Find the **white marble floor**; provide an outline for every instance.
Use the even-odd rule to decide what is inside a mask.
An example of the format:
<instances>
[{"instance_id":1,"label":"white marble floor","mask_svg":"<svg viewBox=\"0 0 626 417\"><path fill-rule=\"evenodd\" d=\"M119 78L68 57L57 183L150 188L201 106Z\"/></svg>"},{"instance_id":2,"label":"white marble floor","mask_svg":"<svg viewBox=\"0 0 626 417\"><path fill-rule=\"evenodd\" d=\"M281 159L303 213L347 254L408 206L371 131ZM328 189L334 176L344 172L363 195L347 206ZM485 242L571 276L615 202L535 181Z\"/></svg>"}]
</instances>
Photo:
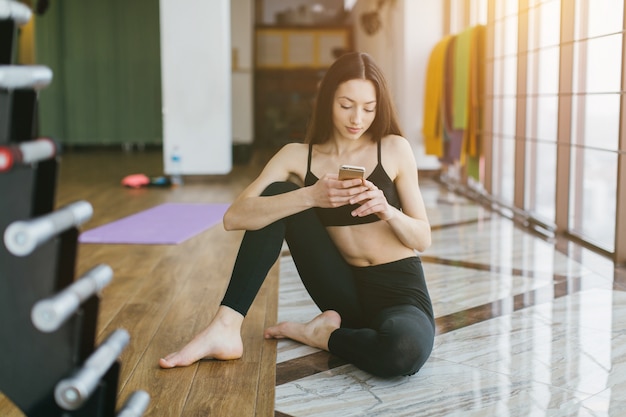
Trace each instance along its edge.
<instances>
[{"instance_id":1,"label":"white marble floor","mask_svg":"<svg viewBox=\"0 0 626 417\"><path fill-rule=\"evenodd\" d=\"M286 340L279 341L276 399L276 416L573 416L626 416L626 294L610 260L572 244L560 245L516 226L513 222L458 196L449 195L434 182L425 180L422 187L433 229L433 244L422 257L436 317L438 331L433 352L424 367L415 376L387 379L374 377L349 364L322 359L325 366L290 377L284 369L300 368L300 361L327 354ZM304 290L289 254L281 258L279 320L307 321L319 312Z\"/></svg>"}]
</instances>

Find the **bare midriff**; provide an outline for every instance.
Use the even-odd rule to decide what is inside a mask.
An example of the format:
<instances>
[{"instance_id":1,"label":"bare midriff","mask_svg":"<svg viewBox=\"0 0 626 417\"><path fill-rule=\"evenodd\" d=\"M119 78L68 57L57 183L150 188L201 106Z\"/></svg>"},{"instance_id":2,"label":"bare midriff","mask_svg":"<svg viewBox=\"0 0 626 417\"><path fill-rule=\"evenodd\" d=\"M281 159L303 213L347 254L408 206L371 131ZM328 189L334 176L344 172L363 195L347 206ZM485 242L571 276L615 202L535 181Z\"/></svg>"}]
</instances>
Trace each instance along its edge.
<instances>
[{"instance_id":1,"label":"bare midriff","mask_svg":"<svg viewBox=\"0 0 626 417\"><path fill-rule=\"evenodd\" d=\"M379 221L372 223L349 226L331 226L326 228L331 238L345 259L350 265L357 266L366 266L377 265L391 262L413 256L416 256L416 250L407 247L400 242L387 223L383 221Z\"/></svg>"}]
</instances>

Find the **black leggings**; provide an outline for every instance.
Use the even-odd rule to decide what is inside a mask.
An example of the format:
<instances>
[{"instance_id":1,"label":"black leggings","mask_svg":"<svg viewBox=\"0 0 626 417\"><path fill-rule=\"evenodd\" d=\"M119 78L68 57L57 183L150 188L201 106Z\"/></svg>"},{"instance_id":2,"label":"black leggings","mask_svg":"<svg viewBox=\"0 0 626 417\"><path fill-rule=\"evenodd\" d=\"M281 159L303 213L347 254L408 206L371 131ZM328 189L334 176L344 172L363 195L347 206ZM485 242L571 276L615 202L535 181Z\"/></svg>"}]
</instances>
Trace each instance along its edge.
<instances>
[{"instance_id":1,"label":"black leggings","mask_svg":"<svg viewBox=\"0 0 626 417\"><path fill-rule=\"evenodd\" d=\"M354 267L345 262L312 208L277 221L261 229L245 232L237 257L230 282L222 303L245 316L267 274L279 256L283 240L287 242L290 252L302 281L314 302L322 311L336 310L342 318L341 327L332 333L329 342L330 352L375 375L388 377L415 374L429 357L433 346L435 330L432 308L425 282L420 260L417 256L386 264L369 267ZM278 182L270 185L261 195L268 196L289 192L299 187L291 182Z\"/></svg>"}]
</instances>

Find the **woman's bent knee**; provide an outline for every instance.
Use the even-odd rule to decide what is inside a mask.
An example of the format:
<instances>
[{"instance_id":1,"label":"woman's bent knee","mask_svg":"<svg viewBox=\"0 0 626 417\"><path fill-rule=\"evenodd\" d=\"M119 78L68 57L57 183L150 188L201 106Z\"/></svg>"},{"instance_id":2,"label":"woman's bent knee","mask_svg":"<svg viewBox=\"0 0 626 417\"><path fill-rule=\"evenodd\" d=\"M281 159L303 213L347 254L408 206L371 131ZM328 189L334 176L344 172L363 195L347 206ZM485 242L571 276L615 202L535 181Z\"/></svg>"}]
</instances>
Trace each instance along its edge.
<instances>
[{"instance_id":1,"label":"woman's bent knee","mask_svg":"<svg viewBox=\"0 0 626 417\"><path fill-rule=\"evenodd\" d=\"M389 376L403 376L412 375L418 372L430 356L434 343L434 330L426 323L416 327L414 322L412 326L392 326L393 330L384 336L381 348L381 366Z\"/></svg>"},{"instance_id":2,"label":"woman's bent knee","mask_svg":"<svg viewBox=\"0 0 626 417\"><path fill-rule=\"evenodd\" d=\"M425 363L429 357L432 349L425 346L414 346L409 349L393 349L387 352L380 360L379 364L380 368L376 374L380 376L388 377L407 376L413 375L419 371Z\"/></svg>"}]
</instances>

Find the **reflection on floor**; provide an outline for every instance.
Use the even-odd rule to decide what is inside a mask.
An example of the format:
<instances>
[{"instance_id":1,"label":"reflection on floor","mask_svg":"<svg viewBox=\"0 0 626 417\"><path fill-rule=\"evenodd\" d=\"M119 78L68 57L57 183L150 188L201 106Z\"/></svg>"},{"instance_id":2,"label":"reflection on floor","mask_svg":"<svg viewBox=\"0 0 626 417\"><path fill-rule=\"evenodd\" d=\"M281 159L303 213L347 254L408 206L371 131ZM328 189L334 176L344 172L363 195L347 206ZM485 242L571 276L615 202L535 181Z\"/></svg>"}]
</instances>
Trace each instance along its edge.
<instances>
[{"instance_id":1,"label":"reflection on floor","mask_svg":"<svg viewBox=\"0 0 626 417\"><path fill-rule=\"evenodd\" d=\"M432 355L420 372L414 376L389 379L376 378L324 352L284 340L278 343L276 406L277 416L626 416L626 296L622 282L624 271L616 270L608 259L569 243L562 249L553 242L516 226L513 222L458 196L450 195L433 181L424 180L422 188L433 230L433 244L422 257L437 320L437 335ZM281 258L279 320L307 321L319 312L304 290L291 259L286 251Z\"/></svg>"}]
</instances>

